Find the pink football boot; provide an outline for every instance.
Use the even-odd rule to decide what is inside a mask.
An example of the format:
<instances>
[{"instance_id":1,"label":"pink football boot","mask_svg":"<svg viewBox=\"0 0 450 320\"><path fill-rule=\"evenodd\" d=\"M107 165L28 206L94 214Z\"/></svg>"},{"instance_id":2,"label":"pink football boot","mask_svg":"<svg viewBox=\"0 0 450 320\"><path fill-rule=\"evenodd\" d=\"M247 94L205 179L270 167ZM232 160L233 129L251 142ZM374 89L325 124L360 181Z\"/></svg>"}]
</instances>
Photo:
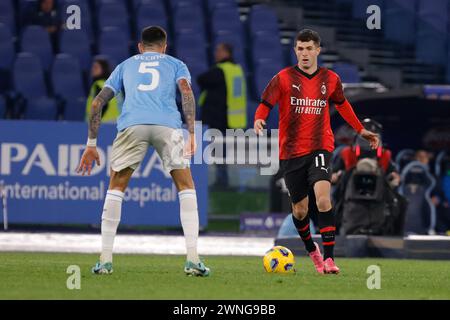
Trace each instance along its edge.
<instances>
[{"instance_id":1,"label":"pink football boot","mask_svg":"<svg viewBox=\"0 0 450 320\"><path fill-rule=\"evenodd\" d=\"M327 258L324 262L324 273L327 274L338 274L340 270L339 269L336 265L333 259L331 258Z\"/></svg>"},{"instance_id":2,"label":"pink football boot","mask_svg":"<svg viewBox=\"0 0 450 320\"><path fill-rule=\"evenodd\" d=\"M319 245L315 242L314 242L316 249L316 250L310 253L309 254L309 255L311 259L314 264L315 268L318 273L323 274L324 272L324 265L323 258L320 251Z\"/></svg>"}]
</instances>

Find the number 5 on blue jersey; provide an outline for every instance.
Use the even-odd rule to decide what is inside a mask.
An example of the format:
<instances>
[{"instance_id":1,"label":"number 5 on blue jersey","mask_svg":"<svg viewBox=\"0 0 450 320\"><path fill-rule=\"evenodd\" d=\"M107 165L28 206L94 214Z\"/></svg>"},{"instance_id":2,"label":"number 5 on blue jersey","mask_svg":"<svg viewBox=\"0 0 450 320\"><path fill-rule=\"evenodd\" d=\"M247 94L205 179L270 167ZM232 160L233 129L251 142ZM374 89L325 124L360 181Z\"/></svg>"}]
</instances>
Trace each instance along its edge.
<instances>
[{"instance_id":1,"label":"number 5 on blue jersey","mask_svg":"<svg viewBox=\"0 0 450 320\"><path fill-rule=\"evenodd\" d=\"M122 91L125 96L121 114L118 119L117 128L120 131L130 126L140 124L153 124L165 126L173 128L181 128L181 117L176 104L176 92L177 84L180 79L186 79L191 83L191 76L185 64L181 61L171 56L154 52L144 52L146 53L136 55L126 60L117 66L104 85L114 90L115 95Z\"/></svg>"}]
</instances>

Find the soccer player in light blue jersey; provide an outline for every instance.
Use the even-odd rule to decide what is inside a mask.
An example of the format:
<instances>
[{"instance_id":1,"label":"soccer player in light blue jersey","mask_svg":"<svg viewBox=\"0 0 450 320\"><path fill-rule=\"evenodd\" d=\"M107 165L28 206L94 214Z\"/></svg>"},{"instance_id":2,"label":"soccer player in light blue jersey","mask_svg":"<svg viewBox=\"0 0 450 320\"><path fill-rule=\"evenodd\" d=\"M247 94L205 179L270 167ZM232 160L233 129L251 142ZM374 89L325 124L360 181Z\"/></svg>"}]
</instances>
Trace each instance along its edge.
<instances>
[{"instance_id":1,"label":"soccer player in light blue jersey","mask_svg":"<svg viewBox=\"0 0 450 320\"><path fill-rule=\"evenodd\" d=\"M200 260L197 251L197 242L199 230L199 223L196 193L189 165L189 158L194 154L196 149L194 132L195 118L195 99L190 85L191 77L186 65L178 59L165 54L167 46L167 34L161 27L153 26L144 29L141 34L141 40L138 45L140 53L124 61L116 67L101 91L92 102L87 145L80 162L78 172L90 174L94 161L99 165L99 157L96 147L96 141L101 120L102 109L116 94L123 93L125 97L123 103L122 110L117 122L118 134L113 143L111 157L111 177L103 209L101 228L102 238L102 250L99 261L92 270L95 274L107 274L112 272L112 254L114 240L121 216L121 206L125 191L133 172L139 165L145 156L150 145L155 148L163 162L163 166L171 175L179 193L180 217L186 242L187 258L184 270L187 275L208 276L210 271ZM176 104L176 89L177 85L182 97L182 107L189 135L186 145L180 131L182 123L181 116Z\"/></svg>"}]
</instances>

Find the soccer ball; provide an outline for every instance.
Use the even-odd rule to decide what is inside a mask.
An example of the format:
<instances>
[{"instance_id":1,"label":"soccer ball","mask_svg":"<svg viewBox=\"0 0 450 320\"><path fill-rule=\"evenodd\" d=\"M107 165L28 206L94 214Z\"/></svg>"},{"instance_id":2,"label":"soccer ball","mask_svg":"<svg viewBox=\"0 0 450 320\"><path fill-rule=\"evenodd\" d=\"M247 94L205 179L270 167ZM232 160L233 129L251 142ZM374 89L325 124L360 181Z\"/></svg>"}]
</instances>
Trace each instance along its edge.
<instances>
[{"instance_id":1,"label":"soccer ball","mask_svg":"<svg viewBox=\"0 0 450 320\"><path fill-rule=\"evenodd\" d=\"M295 263L295 259L293 254L288 248L281 246L275 246L266 252L263 258L263 262L264 268L266 272L273 273L294 273L295 271L294 267Z\"/></svg>"}]
</instances>

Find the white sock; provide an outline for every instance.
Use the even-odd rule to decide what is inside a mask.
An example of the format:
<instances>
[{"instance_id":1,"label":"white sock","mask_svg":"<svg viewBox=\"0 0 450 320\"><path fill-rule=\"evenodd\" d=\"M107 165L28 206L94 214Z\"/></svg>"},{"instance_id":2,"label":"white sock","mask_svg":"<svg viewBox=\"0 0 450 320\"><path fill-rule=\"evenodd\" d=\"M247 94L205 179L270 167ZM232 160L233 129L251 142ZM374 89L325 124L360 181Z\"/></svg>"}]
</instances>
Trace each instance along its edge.
<instances>
[{"instance_id":1,"label":"white sock","mask_svg":"<svg viewBox=\"0 0 450 320\"><path fill-rule=\"evenodd\" d=\"M102 243L102 250L100 258L100 263L112 262L112 254L114 241L116 234L117 228L120 222L121 216L121 209L124 193L118 190L108 190L105 199L103 210L101 227Z\"/></svg>"},{"instance_id":2,"label":"white sock","mask_svg":"<svg viewBox=\"0 0 450 320\"><path fill-rule=\"evenodd\" d=\"M180 205L180 218L185 238L186 244L187 255L187 259L195 263L199 263L200 261L197 251L197 242L199 230L199 219L198 215L197 202L196 191L193 189L187 189L178 193L179 197Z\"/></svg>"}]
</instances>

